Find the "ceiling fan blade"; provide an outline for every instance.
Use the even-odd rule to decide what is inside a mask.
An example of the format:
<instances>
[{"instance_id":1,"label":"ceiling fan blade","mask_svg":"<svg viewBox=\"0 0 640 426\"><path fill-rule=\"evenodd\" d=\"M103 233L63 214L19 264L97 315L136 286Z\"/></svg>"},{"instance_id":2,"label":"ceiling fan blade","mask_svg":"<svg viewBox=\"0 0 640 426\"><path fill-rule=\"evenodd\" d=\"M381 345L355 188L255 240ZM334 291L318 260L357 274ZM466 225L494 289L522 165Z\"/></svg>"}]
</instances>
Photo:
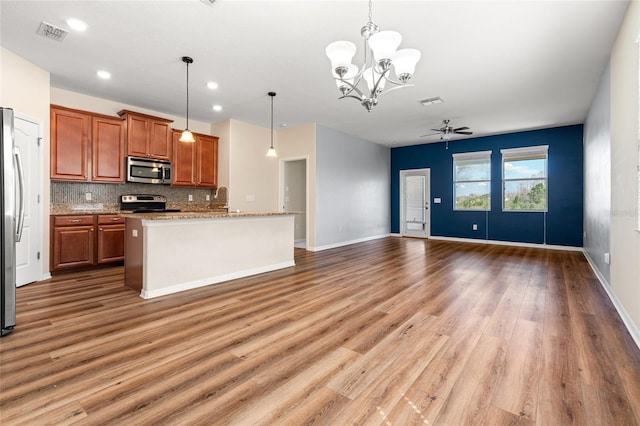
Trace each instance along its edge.
<instances>
[{"instance_id":1,"label":"ceiling fan blade","mask_svg":"<svg viewBox=\"0 0 640 426\"><path fill-rule=\"evenodd\" d=\"M429 130L437 132L444 132L444 130L442 129L429 129Z\"/></svg>"},{"instance_id":2,"label":"ceiling fan blade","mask_svg":"<svg viewBox=\"0 0 640 426\"><path fill-rule=\"evenodd\" d=\"M472 135L473 133L474 132L458 131L454 131L455 134L468 135Z\"/></svg>"},{"instance_id":3,"label":"ceiling fan blade","mask_svg":"<svg viewBox=\"0 0 640 426\"><path fill-rule=\"evenodd\" d=\"M460 127L453 130L456 131L463 130L467 130L470 128L468 127L464 126L466 127Z\"/></svg>"},{"instance_id":4,"label":"ceiling fan blade","mask_svg":"<svg viewBox=\"0 0 640 426\"><path fill-rule=\"evenodd\" d=\"M440 135L441 133L439 132L437 133L435 133L427 134L419 136L419 137L423 138L421 137L427 137L436 135Z\"/></svg>"}]
</instances>

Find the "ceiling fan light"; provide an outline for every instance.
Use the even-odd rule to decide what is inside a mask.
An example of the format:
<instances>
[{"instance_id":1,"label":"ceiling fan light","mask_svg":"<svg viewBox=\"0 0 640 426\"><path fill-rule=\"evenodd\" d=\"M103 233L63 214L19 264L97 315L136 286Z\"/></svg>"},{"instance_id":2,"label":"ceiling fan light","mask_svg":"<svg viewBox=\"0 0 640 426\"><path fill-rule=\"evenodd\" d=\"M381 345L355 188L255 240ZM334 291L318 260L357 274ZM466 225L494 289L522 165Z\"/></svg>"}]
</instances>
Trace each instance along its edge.
<instances>
[{"instance_id":1,"label":"ceiling fan light","mask_svg":"<svg viewBox=\"0 0 640 426\"><path fill-rule=\"evenodd\" d=\"M328 45L325 51L332 64L332 68L337 71L339 68L344 67L348 68L351 65L352 59L356 52L356 47L354 43L347 41L337 41Z\"/></svg>"},{"instance_id":2,"label":"ceiling fan light","mask_svg":"<svg viewBox=\"0 0 640 426\"><path fill-rule=\"evenodd\" d=\"M421 59L421 53L416 49L402 49L397 51L393 63L397 77L403 82L404 82L411 78L415 72L416 63Z\"/></svg>"},{"instance_id":3,"label":"ceiling fan light","mask_svg":"<svg viewBox=\"0 0 640 426\"><path fill-rule=\"evenodd\" d=\"M397 49L401 42L402 38L401 34L395 31L381 31L370 36L368 43L373 53L376 62L380 62L386 60L393 60Z\"/></svg>"}]
</instances>

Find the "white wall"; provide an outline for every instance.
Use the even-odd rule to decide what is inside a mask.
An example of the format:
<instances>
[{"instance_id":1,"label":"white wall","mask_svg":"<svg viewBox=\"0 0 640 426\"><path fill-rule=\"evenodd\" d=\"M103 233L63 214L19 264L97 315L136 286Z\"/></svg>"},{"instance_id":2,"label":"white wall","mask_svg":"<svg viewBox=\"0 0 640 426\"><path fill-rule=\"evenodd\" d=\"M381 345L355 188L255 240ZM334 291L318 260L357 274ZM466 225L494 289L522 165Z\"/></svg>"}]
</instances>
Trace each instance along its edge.
<instances>
[{"instance_id":1,"label":"white wall","mask_svg":"<svg viewBox=\"0 0 640 426\"><path fill-rule=\"evenodd\" d=\"M0 48L0 106L13 108L15 112L41 122L43 135L42 154L43 160L42 177L42 237L43 245L41 249L42 273L43 279L49 275L49 220L50 187L49 172L49 132L50 76L48 72L34 65L4 48Z\"/></svg>"},{"instance_id":2,"label":"white wall","mask_svg":"<svg viewBox=\"0 0 640 426\"><path fill-rule=\"evenodd\" d=\"M611 194L611 179L610 92L610 67L608 66L602 77L595 97L591 106L584 125L584 229L585 233L584 248L587 254L606 282L610 284L610 266L604 262L604 254L610 252Z\"/></svg>"},{"instance_id":3,"label":"white wall","mask_svg":"<svg viewBox=\"0 0 640 426\"><path fill-rule=\"evenodd\" d=\"M229 123L229 207L233 210L238 209L242 211L278 211L278 159L265 157L270 144L270 129L231 119ZM277 134L274 140L274 145L277 138Z\"/></svg>"},{"instance_id":4,"label":"white wall","mask_svg":"<svg viewBox=\"0 0 640 426\"><path fill-rule=\"evenodd\" d=\"M636 333L640 324L640 233L638 229L638 203L637 199L638 183L638 144L640 124L639 115L639 101L638 40L640 33L640 2L631 1L612 51L610 60L611 72L611 273L610 277L612 290L634 324Z\"/></svg>"},{"instance_id":5,"label":"white wall","mask_svg":"<svg viewBox=\"0 0 640 426\"><path fill-rule=\"evenodd\" d=\"M62 89L51 87L50 91L50 95L51 104L97 113L108 115L116 117L118 112L124 109L173 120L171 127L175 129L183 129L186 124L186 117L174 116L135 106L82 94ZM204 134L211 134L211 125L207 123L191 120L189 122L191 131Z\"/></svg>"},{"instance_id":6,"label":"white wall","mask_svg":"<svg viewBox=\"0 0 640 426\"><path fill-rule=\"evenodd\" d=\"M316 224L316 133L316 123L302 125L283 129L277 131L277 144L275 144L280 160L295 159L306 159L307 175L307 200L308 200L306 221L307 225L307 232L306 239L307 247L311 247L315 246L316 236L315 232Z\"/></svg>"},{"instance_id":7,"label":"white wall","mask_svg":"<svg viewBox=\"0 0 640 426\"><path fill-rule=\"evenodd\" d=\"M316 249L328 248L377 237L388 234L390 227L390 148L364 140L318 125L316 135Z\"/></svg>"}]
</instances>

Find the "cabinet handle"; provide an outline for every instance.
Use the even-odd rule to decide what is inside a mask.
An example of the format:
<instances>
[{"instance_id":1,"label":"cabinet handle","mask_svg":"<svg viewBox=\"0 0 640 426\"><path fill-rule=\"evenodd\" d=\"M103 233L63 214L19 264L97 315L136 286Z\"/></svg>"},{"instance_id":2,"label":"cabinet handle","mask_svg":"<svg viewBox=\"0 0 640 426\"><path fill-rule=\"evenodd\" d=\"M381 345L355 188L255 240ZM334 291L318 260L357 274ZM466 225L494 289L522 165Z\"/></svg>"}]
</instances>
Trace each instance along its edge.
<instances>
[{"instance_id":1,"label":"cabinet handle","mask_svg":"<svg viewBox=\"0 0 640 426\"><path fill-rule=\"evenodd\" d=\"M111 218L112 221L116 221L120 220L120 218Z\"/></svg>"},{"instance_id":2,"label":"cabinet handle","mask_svg":"<svg viewBox=\"0 0 640 426\"><path fill-rule=\"evenodd\" d=\"M94 232L94 228L93 227L89 230L92 232Z\"/></svg>"},{"instance_id":3,"label":"cabinet handle","mask_svg":"<svg viewBox=\"0 0 640 426\"><path fill-rule=\"evenodd\" d=\"M76 223L81 222L81 220L79 219L72 219L70 220L69 221L69 222Z\"/></svg>"},{"instance_id":4,"label":"cabinet handle","mask_svg":"<svg viewBox=\"0 0 640 426\"><path fill-rule=\"evenodd\" d=\"M99 231L103 231L103 228L99 228Z\"/></svg>"}]
</instances>

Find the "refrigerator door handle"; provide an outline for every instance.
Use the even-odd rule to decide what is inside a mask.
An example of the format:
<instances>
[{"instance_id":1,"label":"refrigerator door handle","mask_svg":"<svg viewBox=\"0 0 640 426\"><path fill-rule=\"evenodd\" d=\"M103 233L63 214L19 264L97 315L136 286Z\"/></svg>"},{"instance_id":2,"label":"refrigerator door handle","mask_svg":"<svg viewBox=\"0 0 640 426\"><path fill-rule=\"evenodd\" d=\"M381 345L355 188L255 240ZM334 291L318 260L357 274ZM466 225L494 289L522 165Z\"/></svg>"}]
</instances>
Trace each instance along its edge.
<instances>
[{"instance_id":1,"label":"refrigerator door handle","mask_svg":"<svg viewBox=\"0 0 640 426\"><path fill-rule=\"evenodd\" d=\"M23 228L24 222L25 206L24 185L24 174L23 165L19 148L14 146L14 154L16 162L16 166L18 174L19 190L20 199L19 208L17 227L16 234L16 242L20 242L22 235Z\"/></svg>"}]
</instances>

